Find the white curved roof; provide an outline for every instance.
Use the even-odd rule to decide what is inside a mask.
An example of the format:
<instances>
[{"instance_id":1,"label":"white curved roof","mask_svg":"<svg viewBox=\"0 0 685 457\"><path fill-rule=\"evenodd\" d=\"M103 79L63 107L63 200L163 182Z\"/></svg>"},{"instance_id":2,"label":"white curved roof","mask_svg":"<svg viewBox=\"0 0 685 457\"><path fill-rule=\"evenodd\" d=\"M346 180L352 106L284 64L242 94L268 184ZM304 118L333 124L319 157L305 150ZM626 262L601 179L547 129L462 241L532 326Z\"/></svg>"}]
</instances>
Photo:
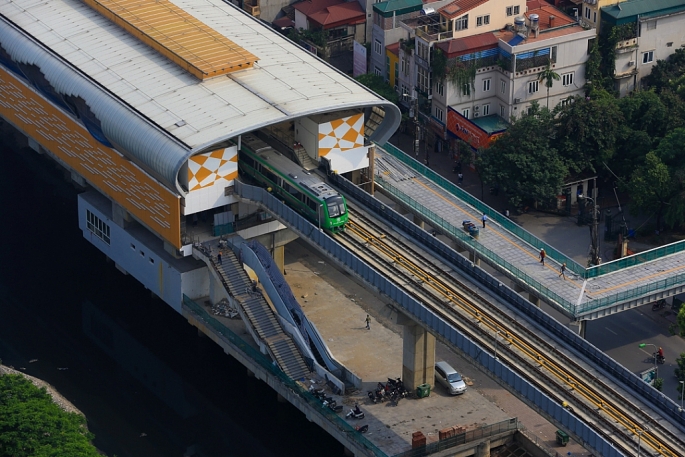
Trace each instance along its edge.
<instances>
[{"instance_id":1,"label":"white curved roof","mask_svg":"<svg viewBox=\"0 0 685 457\"><path fill-rule=\"evenodd\" d=\"M393 105L300 48L235 7L218 0L170 0L177 6L259 58L252 68L201 81L78 0L0 0L0 13L38 41L35 45L24 38L20 46L7 46L7 33L0 36L3 45L13 58L42 67L53 66L52 72L44 72L54 87L83 97L101 121L103 130L114 144L143 163L172 187L179 189L176 179L178 171L189 156L221 141L264 126L311 114L360 107L385 106L392 124L397 125ZM160 134L166 137L163 146L154 147L149 139L161 140ZM65 61L73 68L57 70ZM142 133L145 129L157 131L148 135ZM98 83L111 93L97 88ZM101 93L93 95L94 88Z\"/></svg>"}]
</instances>

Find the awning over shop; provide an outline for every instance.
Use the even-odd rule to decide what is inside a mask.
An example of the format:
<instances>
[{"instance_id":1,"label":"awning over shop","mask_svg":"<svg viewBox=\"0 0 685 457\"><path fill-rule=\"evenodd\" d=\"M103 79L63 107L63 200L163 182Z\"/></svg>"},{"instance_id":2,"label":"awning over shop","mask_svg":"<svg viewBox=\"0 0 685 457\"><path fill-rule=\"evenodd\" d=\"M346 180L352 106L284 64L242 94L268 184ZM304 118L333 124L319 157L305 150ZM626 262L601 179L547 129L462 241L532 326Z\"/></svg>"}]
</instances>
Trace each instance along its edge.
<instances>
[{"instance_id":1,"label":"awning over shop","mask_svg":"<svg viewBox=\"0 0 685 457\"><path fill-rule=\"evenodd\" d=\"M488 147L493 140L505 132L508 126L505 120L496 115L482 117L472 121L466 118L451 107L448 107L447 120L447 130L449 134L466 142L474 149L484 148Z\"/></svg>"}]
</instances>

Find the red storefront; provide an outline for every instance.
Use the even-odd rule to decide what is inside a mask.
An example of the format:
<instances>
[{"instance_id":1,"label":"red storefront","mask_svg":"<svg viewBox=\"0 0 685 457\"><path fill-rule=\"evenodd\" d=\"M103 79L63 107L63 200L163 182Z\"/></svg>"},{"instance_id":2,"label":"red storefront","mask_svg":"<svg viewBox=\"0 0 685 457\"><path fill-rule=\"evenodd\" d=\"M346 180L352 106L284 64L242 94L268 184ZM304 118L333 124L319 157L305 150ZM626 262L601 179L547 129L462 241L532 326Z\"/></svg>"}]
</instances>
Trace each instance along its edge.
<instances>
[{"instance_id":1,"label":"red storefront","mask_svg":"<svg viewBox=\"0 0 685 457\"><path fill-rule=\"evenodd\" d=\"M447 118L447 131L452 135L466 142L474 149L485 148L489 146L492 141L506 131L505 123L497 116L487 116L483 118L479 118L478 122L482 123L482 127L476 124L463 116L451 107L448 107ZM498 119L503 122L490 122L488 118Z\"/></svg>"}]
</instances>

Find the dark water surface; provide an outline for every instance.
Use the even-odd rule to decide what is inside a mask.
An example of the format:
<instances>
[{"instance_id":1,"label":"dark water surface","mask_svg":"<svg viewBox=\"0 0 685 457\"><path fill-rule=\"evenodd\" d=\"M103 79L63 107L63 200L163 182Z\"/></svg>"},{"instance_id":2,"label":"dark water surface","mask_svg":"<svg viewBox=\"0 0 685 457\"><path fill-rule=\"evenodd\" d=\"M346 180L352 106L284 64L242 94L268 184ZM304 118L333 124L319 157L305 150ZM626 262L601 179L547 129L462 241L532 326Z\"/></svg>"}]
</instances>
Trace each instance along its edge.
<instances>
[{"instance_id":1,"label":"dark water surface","mask_svg":"<svg viewBox=\"0 0 685 457\"><path fill-rule=\"evenodd\" d=\"M83 239L77 223L76 192L50 161L28 150L1 144L0 203L2 214L0 225L0 360L50 383L87 416L89 429L96 435L95 445L108 456L179 457L194 444L199 456L342 456L343 447L289 404L276 403L276 393L259 380L247 377L246 369L207 338L199 337L196 330L162 301L154 298L134 279L117 271L104 255Z\"/></svg>"}]
</instances>

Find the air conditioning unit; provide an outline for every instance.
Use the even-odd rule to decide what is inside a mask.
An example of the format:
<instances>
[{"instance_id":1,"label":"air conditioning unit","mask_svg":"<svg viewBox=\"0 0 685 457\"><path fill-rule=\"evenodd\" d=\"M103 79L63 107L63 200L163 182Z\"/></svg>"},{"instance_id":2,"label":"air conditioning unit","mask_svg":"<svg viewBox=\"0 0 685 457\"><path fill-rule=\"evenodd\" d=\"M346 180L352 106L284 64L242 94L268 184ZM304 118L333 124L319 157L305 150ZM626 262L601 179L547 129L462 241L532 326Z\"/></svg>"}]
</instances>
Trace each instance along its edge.
<instances>
[{"instance_id":1,"label":"air conditioning unit","mask_svg":"<svg viewBox=\"0 0 685 457\"><path fill-rule=\"evenodd\" d=\"M479 106L477 105L473 107L474 111L474 112L478 112L479 110Z\"/></svg>"},{"instance_id":2,"label":"air conditioning unit","mask_svg":"<svg viewBox=\"0 0 685 457\"><path fill-rule=\"evenodd\" d=\"M632 60L628 62L628 66L634 66L636 62L634 61L636 60Z\"/></svg>"},{"instance_id":3,"label":"air conditioning unit","mask_svg":"<svg viewBox=\"0 0 685 457\"><path fill-rule=\"evenodd\" d=\"M479 116L479 113L477 112L474 113L474 118Z\"/></svg>"},{"instance_id":4,"label":"air conditioning unit","mask_svg":"<svg viewBox=\"0 0 685 457\"><path fill-rule=\"evenodd\" d=\"M521 99L519 98L515 98L514 101L514 103L521 103Z\"/></svg>"}]
</instances>

